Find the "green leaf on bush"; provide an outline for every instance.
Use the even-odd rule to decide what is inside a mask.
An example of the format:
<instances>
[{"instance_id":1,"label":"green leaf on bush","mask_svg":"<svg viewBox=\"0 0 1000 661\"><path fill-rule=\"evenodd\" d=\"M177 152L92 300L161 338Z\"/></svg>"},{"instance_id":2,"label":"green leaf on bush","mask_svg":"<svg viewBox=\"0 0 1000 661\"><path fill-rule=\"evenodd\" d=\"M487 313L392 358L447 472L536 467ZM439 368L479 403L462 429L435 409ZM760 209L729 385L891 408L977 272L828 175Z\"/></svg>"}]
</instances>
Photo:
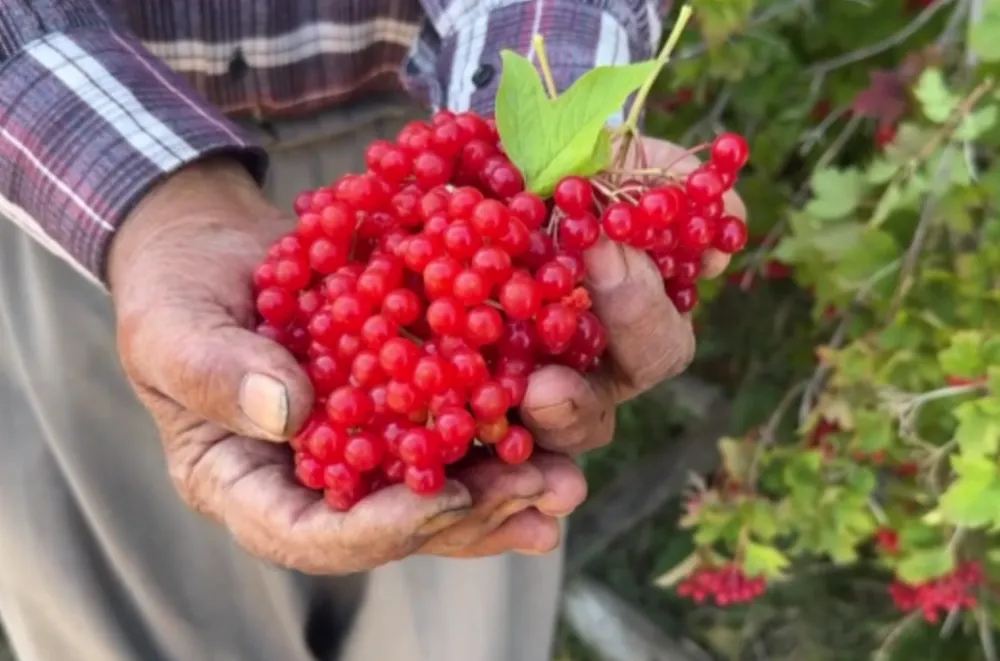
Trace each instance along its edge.
<instances>
[{"instance_id":1,"label":"green leaf on bush","mask_svg":"<svg viewBox=\"0 0 1000 661\"><path fill-rule=\"evenodd\" d=\"M951 551L946 547L937 549L917 551L908 555L901 560L896 569L899 578L909 584L914 585L926 582L944 576L954 570L954 558Z\"/></svg>"},{"instance_id":2,"label":"green leaf on bush","mask_svg":"<svg viewBox=\"0 0 1000 661\"><path fill-rule=\"evenodd\" d=\"M991 524L996 525L1000 515L997 505L1000 500L1000 474L993 460L980 456L967 456L957 455L952 458L952 468L957 473L957 477L940 499L939 510L946 521L955 525L971 528L982 527Z\"/></svg>"},{"instance_id":3,"label":"green leaf on bush","mask_svg":"<svg viewBox=\"0 0 1000 661\"><path fill-rule=\"evenodd\" d=\"M991 129L997 124L998 116L998 107L990 105L979 109L965 116L955 132L955 137L959 140L975 140Z\"/></svg>"},{"instance_id":4,"label":"green leaf on bush","mask_svg":"<svg viewBox=\"0 0 1000 661\"><path fill-rule=\"evenodd\" d=\"M985 62L1000 62L1000 24L1000 4L995 0L988 0L985 4L982 14L977 21L970 22L969 35L969 45L975 54L979 56Z\"/></svg>"},{"instance_id":5,"label":"green leaf on bush","mask_svg":"<svg viewBox=\"0 0 1000 661\"><path fill-rule=\"evenodd\" d=\"M816 172L813 176L811 182L813 198L806 206L805 211L814 217L825 220L831 220L843 218L853 212L857 207L865 190L865 180L861 172L853 168L842 170L828 168Z\"/></svg>"},{"instance_id":6,"label":"green leaf on bush","mask_svg":"<svg viewBox=\"0 0 1000 661\"><path fill-rule=\"evenodd\" d=\"M961 100L951 92L946 83L943 74L939 68L928 68L922 73L914 90L914 94L920 103L925 116L933 122L942 123L946 121Z\"/></svg>"},{"instance_id":7,"label":"green leaf on bush","mask_svg":"<svg viewBox=\"0 0 1000 661\"><path fill-rule=\"evenodd\" d=\"M628 65L598 67L587 72L555 100L549 99L537 70L528 59L512 51L506 50L501 53L503 68L496 100L496 117L497 127L507 154L524 175L528 189L539 194L548 194L562 177L572 174L589 175L607 167L610 154L606 125L611 116L622 109L625 102L656 70L656 62L651 60Z\"/></svg>"},{"instance_id":8,"label":"green leaf on bush","mask_svg":"<svg viewBox=\"0 0 1000 661\"><path fill-rule=\"evenodd\" d=\"M949 346L938 353L938 360L945 375L966 378L974 378L982 375L986 367L981 355L981 348L983 344L983 334L978 331L963 330L951 334Z\"/></svg>"},{"instance_id":9,"label":"green leaf on bush","mask_svg":"<svg viewBox=\"0 0 1000 661\"><path fill-rule=\"evenodd\" d=\"M890 448L896 437L893 427L893 419L886 413L874 410L860 410L855 412L855 430L853 448L868 453L872 453Z\"/></svg>"},{"instance_id":10,"label":"green leaf on bush","mask_svg":"<svg viewBox=\"0 0 1000 661\"><path fill-rule=\"evenodd\" d=\"M926 524L918 520L906 520L899 529L899 540L901 548L916 548L925 547L943 542L940 529Z\"/></svg>"},{"instance_id":11,"label":"green leaf on bush","mask_svg":"<svg viewBox=\"0 0 1000 661\"><path fill-rule=\"evenodd\" d=\"M875 158L869 166L866 172L866 178L869 183L878 185L889 182L900 170L900 165L884 158Z\"/></svg>"},{"instance_id":12,"label":"green leaf on bush","mask_svg":"<svg viewBox=\"0 0 1000 661\"><path fill-rule=\"evenodd\" d=\"M763 499L755 499L752 503L747 516L747 528L754 537L766 542L772 541L779 535L780 529L777 507L770 501Z\"/></svg>"},{"instance_id":13,"label":"green leaf on bush","mask_svg":"<svg viewBox=\"0 0 1000 661\"><path fill-rule=\"evenodd\" d=\"M789 564L789 559L776 548L771 546L750 542L745 546L743 560L743 571L750 577L758 577L762 576L771 579L780 577Z\"/></svg>"},{"instance_id":14,"label":"green leaf on bush","mask_svg":"<svg viewBox=\"0 0 1000 661\"><path fill-rule=\"evenodd\" d=\"M973 456L994 455L1000 448L1000 402L990 398L984 398L978 400L960 403L954 410L954 414L959 423L955 433L955 440L965 456Z\"/></svg>"}]
</instances>

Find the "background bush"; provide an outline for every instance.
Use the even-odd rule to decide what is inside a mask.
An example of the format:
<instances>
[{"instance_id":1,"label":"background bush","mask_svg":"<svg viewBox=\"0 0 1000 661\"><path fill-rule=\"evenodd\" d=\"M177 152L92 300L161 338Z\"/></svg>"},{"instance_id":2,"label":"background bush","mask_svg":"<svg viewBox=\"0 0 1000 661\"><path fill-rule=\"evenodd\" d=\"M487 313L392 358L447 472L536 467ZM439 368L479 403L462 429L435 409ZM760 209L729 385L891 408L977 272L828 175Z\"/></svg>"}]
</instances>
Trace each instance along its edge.
<instances>
[{"instance_id":1,"label":"background bush","mask_svg":"<svg viewBox=\"0 0 1000 661\"><path fill-rule=\"evenodd\" d=\"M751 143L751 163L738 188L749 206L753 244L725 277L702 285L703 306L695 320L701 342L694 374L724 386L732 405L731 433L719 440L720 470L693 479L685 496L586 567L665 626L694 636L723 658L786 660L949 659L995 661L994 631L1000 621L1000 164L1000 92L1000 0L693 0L696 18L651 105L647 128L654 134L692 147L725 130L741 131ZM697 571L729 564L768 583L766 594L749 604L721 608L709 597L699 604L676 593ZM588 462L597 486L652 447L649 419L660 421L656 439L668 437L662 411L640 402L624 417L620 445Z\"/></svg>"}]
</instances>

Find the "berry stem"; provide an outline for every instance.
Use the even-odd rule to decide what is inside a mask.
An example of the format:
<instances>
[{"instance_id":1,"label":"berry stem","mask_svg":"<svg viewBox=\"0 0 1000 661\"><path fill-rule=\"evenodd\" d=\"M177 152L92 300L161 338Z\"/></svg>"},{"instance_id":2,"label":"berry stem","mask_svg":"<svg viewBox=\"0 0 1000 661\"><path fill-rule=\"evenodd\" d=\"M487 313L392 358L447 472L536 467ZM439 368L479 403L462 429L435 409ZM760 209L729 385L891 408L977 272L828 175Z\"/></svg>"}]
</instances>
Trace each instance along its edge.
<instances>
[{"instance_id":1,"label":"berry stem","mask_svg":"<svg viewBox=\"0 0 1000 661\"><path fill-rule=\"evenodd\" d=\"M409 340L418 346L423 346L425 340L423 340L405 328L399 328L399 335Z\"/></svg>"},{"instance_id":2,"label":"berry stem","mask_svg":"<svg viewBox=\"0 0 1000 661\"><path fill-rule=\"evenodd\" d=\"M596 179L592 179L590 183L597 191L606 196L611 200L617 201L619 197L619 191L607 185Z\"/></svg>"},{"instance_id":3,"label":"berry stem","mask_svg":"<svg viewBox=\"0 0 1000 661\"><path fill-rule=\"evenodd\" d=\"M656 58L656 67L636 94L635 100L625 124L625 128L630 135L638 131L638 125L642 110L649 94L660 72L669 61L671 56L677 45L687 24L692 17L693 11L689 5L684 5L680 10L676 21L666 42Z\"/></svg>"},{"instance_id":4,"label":"berry stem","mask_svg":"<svg viewBox=\"0 0 1000 661\"><path fill-rule=\"evenodd\" d=\"M549 62L545 45L544 37L539 34L535 34L532 41L541 74L549 97L554 100L558 96L558 92Z\"/></svg>"},{"instance_id":5,"label":"berry stem","mask_svg":"<svg viewBox=\"0 0 1000 661\"><path fill-rule=\"evenodd\" d=\"M680 162L689 157L697 154L697 153L711 148L711 143L702 143L686 150L676 156L676 158L662 168L666 176L669 176L669 171Z\"/></svg>"}]
</instances>

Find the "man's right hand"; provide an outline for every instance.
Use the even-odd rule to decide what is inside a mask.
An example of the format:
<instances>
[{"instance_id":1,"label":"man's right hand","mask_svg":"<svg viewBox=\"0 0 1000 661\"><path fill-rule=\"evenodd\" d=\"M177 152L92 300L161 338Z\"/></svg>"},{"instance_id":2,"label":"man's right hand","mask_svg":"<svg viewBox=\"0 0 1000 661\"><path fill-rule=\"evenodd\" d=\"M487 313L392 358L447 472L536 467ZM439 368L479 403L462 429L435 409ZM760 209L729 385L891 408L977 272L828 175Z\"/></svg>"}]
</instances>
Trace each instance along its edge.
<instances>
[{"instance_id":1,"label":"man's right hand","mask_svg":"<svg viewBox=\"0 0 1000 661\"><path fill-rule=\"evenodd\" d=\"M172 479L185 503L223 524L249 552L271 562L309 573L336 574L367 570L414 553L473 558L510 550L541 554L557 546L560 518L581 503L587 490L584 478L572 459L542 452L525 465L509 466L487 459L472 462L435 497L417 496L401 484L372 494L344 515L329 510L318 494L295 484L289 450L280 444L302 425L314 404L311 384L295 359L283 348L253 332L252 272L276 237L288 231L293 221L268 203L241 165L221 158L194 164L168 178L145 197L118 232L109 255L108 275L117 317L119 353L128 378L160 430Z\"/></svg>"}]
</instances>

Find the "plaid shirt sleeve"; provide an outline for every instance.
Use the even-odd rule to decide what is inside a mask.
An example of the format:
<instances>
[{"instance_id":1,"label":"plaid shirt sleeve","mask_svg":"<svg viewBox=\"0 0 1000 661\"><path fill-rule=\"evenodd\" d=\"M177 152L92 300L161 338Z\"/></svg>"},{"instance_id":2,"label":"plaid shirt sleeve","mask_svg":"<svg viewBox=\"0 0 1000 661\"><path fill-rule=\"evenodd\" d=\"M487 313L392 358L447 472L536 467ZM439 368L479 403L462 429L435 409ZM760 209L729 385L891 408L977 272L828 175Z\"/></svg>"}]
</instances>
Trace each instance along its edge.
<instances>
[{"instance_id":1,"label":"plaid shirt sleeve","mask_svg":"<svg viewBox=\"0 0 1000 661\"><path fill-rule=\"evenodd\" d=\"M147 52L109 7L115 3L104 0L65 0L58 2L34 2L30 0L0 0L0 157L0 215L11 219L45 246L95 280L102 281L105 256L115 231L134 205L156 180L209 153L228 150L242 156L252 170L261 177L267 161L264 151L250 145L235 126L199 98L184 81Z\"/></svg>"},{"instance_id":2,"label":"plaid shirt sleeve","mask_svg":"<svg viewBox=\"0 0 1000 661\"><path fill-rule=\"evenodd\" d=\"M544 36L546 50L557 88L562 91L585 72L597 66L624 64L653 57L662 32L661 17L669 10L670 0L421 0L429 19L407 63L406 82L415 95L433 107L492 113L501 68L500 50L511 49L528 56L533 55L532 38L536 33Z\"/></svg>"}]
</instances>

